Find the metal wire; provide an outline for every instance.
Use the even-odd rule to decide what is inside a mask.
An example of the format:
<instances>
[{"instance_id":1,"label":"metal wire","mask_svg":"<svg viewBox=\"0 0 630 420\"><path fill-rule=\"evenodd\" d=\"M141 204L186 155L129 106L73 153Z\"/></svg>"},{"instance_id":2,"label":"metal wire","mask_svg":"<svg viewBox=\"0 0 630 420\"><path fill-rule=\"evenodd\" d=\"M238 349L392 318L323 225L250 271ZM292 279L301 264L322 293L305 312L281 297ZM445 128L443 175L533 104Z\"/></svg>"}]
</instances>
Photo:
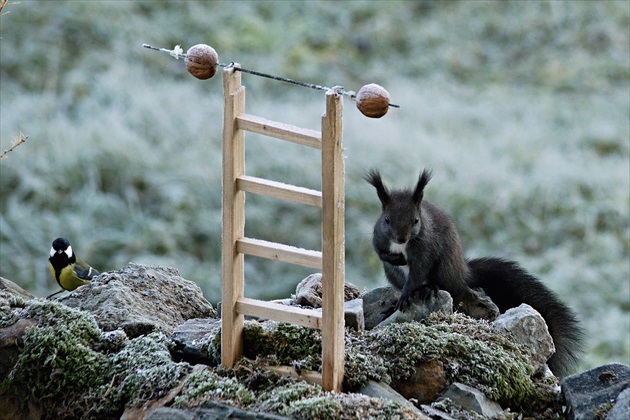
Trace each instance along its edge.
<instances>
[{"instance_id":1,"label":"metal wire","mask_svg":"<svg viewBox=\"0 0 630 420\"><path fill-rule=\"evenodd\" d=\"M307 83L283 77L268 74L240 67L236 67L234 62L229 64L219 63L215 64L223 68L231 67L235 70L261 77L283 82L312 89L328 91L332 90L337 93L355 99L356 97L356 93L352 91L347 91L341 86L336 86L332 88L315 84ZM182 58L186 58L186 54L177 51L154 47L148 44L143 44L143 47L168 54L177 59ZM395 108L400 108L400 106L395 104L389 103L388 106Z\"/></svg>"}]
</instances>

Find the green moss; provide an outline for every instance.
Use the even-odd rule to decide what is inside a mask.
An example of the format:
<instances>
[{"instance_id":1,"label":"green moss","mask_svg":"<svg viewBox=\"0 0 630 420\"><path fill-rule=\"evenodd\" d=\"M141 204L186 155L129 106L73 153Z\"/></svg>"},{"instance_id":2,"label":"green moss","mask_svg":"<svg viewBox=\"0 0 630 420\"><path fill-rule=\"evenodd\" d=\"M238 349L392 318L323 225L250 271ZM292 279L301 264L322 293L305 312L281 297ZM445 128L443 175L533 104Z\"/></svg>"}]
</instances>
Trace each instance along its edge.
<instances>
[{"instance_id":1,"label":"green moss","mask_svg":"<svg viewBox=\"0 0 630 420\"><path fill-rule=\"evenodd\" d=\"M341 419L376 419L399 420L414 418L419 417L411 405L403 405L388 399L370 397L360 394L337 394L332 397L340 402L343 408Z\"/></svg>"},{"instance_id":2,"label":"green moss","mask_svg":"<svg viewBox=\"0 0 630 420\"><path fill-rule=\"evenodd\" d=\"M232 369L192 369L188 363L174 363L169 352L173 342L159 332L129 340L120 332L101 333L92 315L50 301L34 300L21 307L5 298L3 313L32 319L38 326L27 329L24 338L24 349L11 373L1 384L2 390L16 397L28 389L29 397L52 416L119 418L124 409L164 396L169 391L182 383L182 391L175 401L177 407L194 407L210 399L252 411L275 413L296 418L406 418L410 408L386 401L353 394L333 394L322 391L322 387L270 372L265 365L280 364L317 371L321 364L321 333L315 329L274 322L247 322L245 326L245 347L254 361L244 358ZM498 334L487 324L458 314L451 316L432 316L423 323L396 324L366 332L346 331L345 371L344 385L346 390L359 388L371 379L388 383L409 377L418 363L434 360L443 362L449 382L462 382L480 389L490 398L519 411L534 413L536 409L552 407L554 413L560 413L552 384L532 382L533 367L529 365L520 348L504 334Z\"/></svg>"},{"instance_id":3,"label":"green moss","mask_svg":"<svg viewBox=\"0 0 630 420\"><path fill-rule=\"evenodd\" d=\"M245 408L256 400L254 393L249 390L234 378L228 378L220 376L216 373L208 369L194 372L187 377L184 383L184 387L180 395L176 398L173 406L177 408L187 408L194 407L207 400L218 401L240 408Z\"/></svg>"},{"instance_id":4,"label":"green moss","mask_svg":"<svg viewBox=\"0 0 630 420\"><path fill-rule=\"evenodd\" d=\"M315 329L284 323L269 321L262 324L255 322L246 322L244 330L244 355L249 358L264 357L273 358L274 362L308 370L317 370L321 364L321 332Z\"/></svg>"},{"instance_id":5,"label":"green moss","mask_svg":"<svg viewBox=\"0 0 630 420\"><path fill-rule=\"evenodd\" d=\"M0 289L0 328L5 327L12 324L16 321L15 314L15 310L26 307L26 300L22 297Z\"/></svg>"},{"instance_id":6,"label":"green moss","mask_svg":"<svg viewBox=\"0 0 630 420\"><path fill-rule=\"evenodd\" d=\"M287 384L269 389L261 393L258 397L259 402L251 408L257 411L282 414L288 410L292 402L302 399L323 396L324 392L321 386L307 383L302 381L294 381Z\"/></svg>"},{"instance_id":7,"label":"green moss","mask_svg":"<svg viewBox=\"0 0 630 420\"><path fill-rule=\"evenodd\" d=\"M477 321L461 315L456 315L451 318L452 323L444 323L445 319L432 318L427 324L413 323L394 324L384 328L375 329L371 334L372 342L368 345L371 350L385 359L393 379L406 379L412 374L416 365L421 362L436 360L442 361L451 382L457 381L476 387L485 393L489 398L510 406L520 406L526 402L541 396L531 379L534 369L514 344L510 343L503 335L492 332L487 323ZM461 333L466 330L466 334Z\"/></svg>"},{"instance_id":8,"label":"green moss","mask_svg":"<svg viewBox=\"0 0 630 420\"><path fill-rule=\"evenodd\" d=\"M162 335L155 333L126 342L120 351L107 354L102 351L121 348L124 339L114 347L103 341L108 339L108 333L102 334L92 315L55 302L36 299L29 302L21 311L20 316L32 319L38 326L26 329L24 337L24 346L12 370L0 386L8 395L22 399L27 390L29 399L52 417L85 417L116 418L121 416L125 406L135 406L147 400L159 398L176 385L181 377L191 369L187 363L176 363L171 360L169 349L170 341Z\"/></svg>"},{"instance_id":9,"label":"green moss","mask_svg":"<svg viewBox=\"0 0 630 420\"><path fill-rule=\"evenodd\" d=\"M391 383L391 378L388 370L388 366L382 356L368 350L369 337L366 333L354 332L350 335L346 335L345 347L344 378L344 390L352 391L357 390L368 383L369 380L380 381L387 383Z\"/></svg>"},{"instance_id":10,"label":"green moss","mask_svg":"<svg viewBox=\"0 0 630 420\"><path fill-rule=\"evenodd\" d=\"M443 361L449 382L461 382L478 388L490 398L508 406L519 407L541 398L552 402L556 397L550 389L538 386L531 379L534 370L520 347L503 334L496 333L487 322L474 320L461 314L450 316L434 315L424 323L407 323L395 324L366 333L350 332L346 335L344 390L356 390L371 380L390 383L394 380L405 380L413 374L417 365L423 362L438 360ZM274 322L259 323L252 322L245 325L245 345L247 357L260 359L269 364L282 364L310 370L319 370L321 366L321 336L319 331L304 327Z\"/></svg>"},{"instance_id":11,"label":"green moss","mask_svg":"<svg viewBox=\"0 0 630 420\"><path fill-rule=\"evenodd\" d=\"M341 404L328 396L319 396L317 397L307 398L291 402L287 408L283 410L280 414L298 419L311 419L315 418L320 419L339 419L342 411L342 407Z\"/></svg>"},{"instance_id":12,"label":"green moss","mask_svg":"<svg viewBox=\"0 0 630 420\"><path fill-rule=\"evenodd\" d=\"M80 405L84 394L110 380L111 361L104 355L91 349L100 340L100 331L93 317L87 314L53 302L38 300L32 300L25 309L29 318L35 319L39 323L38 327L27 328L24 337L24 347L18 358L17 363L0 387L16 397L23 396L27 390L29 397L52 415L59 413L72 416L82 412Z\"/></svg>"},{"instance_id":13,"label":"green moss","mask_svg":"<svg viewBox=\"0 0 630 420\"><path fill-rule=\"evenodd\" d=\"M124 404L128 406L137 406L145 401L159 398L165 395L171 388L175 387L183 376L191 371L189 363L176 363L172 361L169 349L171 342L161 333L152 333L146 336L141 336L129 341L125 347L120 352L112 354L111 360L113 381L100 389L102 393L107 394L109 400L117 405Z\"/></svg>"}]
</instances>

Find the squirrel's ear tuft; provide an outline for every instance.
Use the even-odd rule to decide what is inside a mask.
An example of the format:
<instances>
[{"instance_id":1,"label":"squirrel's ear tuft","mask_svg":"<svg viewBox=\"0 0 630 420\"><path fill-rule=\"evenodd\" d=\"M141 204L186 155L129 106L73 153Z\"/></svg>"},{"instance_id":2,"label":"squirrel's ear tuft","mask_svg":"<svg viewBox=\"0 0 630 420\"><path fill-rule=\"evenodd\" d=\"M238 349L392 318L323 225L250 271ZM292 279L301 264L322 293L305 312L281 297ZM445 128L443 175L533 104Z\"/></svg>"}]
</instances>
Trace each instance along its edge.
<instances>
[{"instance_id":1,"label":"squirrel's ear tuft","mask_svg":"<svg viewBox=\"0 0 630 420\"><path fill-rule=\"evenodd\" d=\"M376 188L378 197L382 204L384 206L390 202L391 198L388 189L384 185L381 178L379 171L373 168L366 172L364 179Z\"/></svg>"},{"instance_id":2,"label":"squirrel's ear tuft","mask_svg":"<svg viewBox=\"0 0 630 420\"><path fill-rule=\"evenodd\" d=\"M424 188L428 183L432 176L432 172L430 170L424 169L420 175L415 189L413 193L412 198L415 203L419 205L423 198Z\"/></svg>"}]
</instances>

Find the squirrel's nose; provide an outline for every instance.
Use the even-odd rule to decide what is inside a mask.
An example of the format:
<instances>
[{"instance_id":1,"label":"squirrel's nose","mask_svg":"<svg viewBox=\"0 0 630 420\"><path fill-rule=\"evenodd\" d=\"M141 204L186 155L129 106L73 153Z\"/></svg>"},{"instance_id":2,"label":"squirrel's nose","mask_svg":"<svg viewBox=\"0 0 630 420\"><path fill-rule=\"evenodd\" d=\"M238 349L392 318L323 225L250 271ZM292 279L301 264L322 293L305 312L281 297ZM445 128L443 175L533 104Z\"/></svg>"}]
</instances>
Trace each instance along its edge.
<instances>
[{"instance_id":1,"label":"squirrel's nose","mask_svg":"<svg viewBox=\"0 0 630 420\"><path fill-rule=\"evenodd\" d=\"M398 236L396 239L396 241L397 243L402 244L406 242L407 242L407 237L405 236Z\"/></svg>"}]
</instances>

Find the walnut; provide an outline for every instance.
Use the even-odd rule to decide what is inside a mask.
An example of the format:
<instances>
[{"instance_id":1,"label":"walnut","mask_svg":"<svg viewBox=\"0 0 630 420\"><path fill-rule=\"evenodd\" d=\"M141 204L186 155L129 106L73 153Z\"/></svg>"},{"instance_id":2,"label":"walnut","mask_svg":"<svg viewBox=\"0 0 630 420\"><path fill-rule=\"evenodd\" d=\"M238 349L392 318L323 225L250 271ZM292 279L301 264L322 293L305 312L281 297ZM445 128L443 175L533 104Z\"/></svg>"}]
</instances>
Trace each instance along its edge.
<instances>
[{"instance_id":1,"label":"walnut","mask_svg":"<svg viewBox=\"0 0 630 420\"><path fill-rule=\"evenodd\" d=\"M194 77L203 80L213 77L216 73L218 60L218 55L213 48L205 44L198 44L189 48L187 52L185 61L187 69Z\"/></svg>"},{"instance_id":2,"label":"walnut","mask_svg":"<svg viewBox=\"0 0 630 420\"><path fill-rule=\"evenodd\" d=\"M385 115L388 111L390 100L389 93L381 86L373 83L364 86L359 90L356 96L356 100L357 108L366 116L372 118L379 118Z\"/></svg>"}]
</instances>

